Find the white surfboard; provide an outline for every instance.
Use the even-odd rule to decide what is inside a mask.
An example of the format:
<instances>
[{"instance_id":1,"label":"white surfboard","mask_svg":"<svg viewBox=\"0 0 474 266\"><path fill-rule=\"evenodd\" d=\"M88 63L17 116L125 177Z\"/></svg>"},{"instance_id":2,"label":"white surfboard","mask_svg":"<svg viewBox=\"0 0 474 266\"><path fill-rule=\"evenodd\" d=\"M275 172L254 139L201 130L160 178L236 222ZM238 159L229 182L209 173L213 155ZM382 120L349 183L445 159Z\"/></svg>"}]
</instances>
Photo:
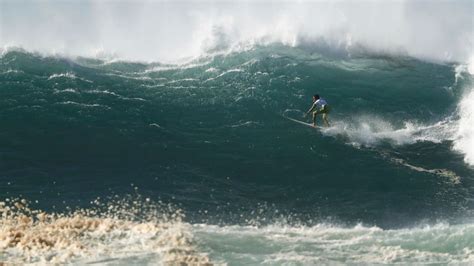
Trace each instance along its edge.
<instances>
[{"instance_id":1,"label":"white surfboard","mask_svg":"<svg viewBox=\"0 0 474 266\"><path fill-rule=\"evenodd\" d=\"M320 129L320 127L316 126L316 127L311 123L309 123L302 121L294 119L289 117L283 116L284 117L289 120L300 124L303 125L310 127L314 129Z\"/></svg>"}]
</instances>

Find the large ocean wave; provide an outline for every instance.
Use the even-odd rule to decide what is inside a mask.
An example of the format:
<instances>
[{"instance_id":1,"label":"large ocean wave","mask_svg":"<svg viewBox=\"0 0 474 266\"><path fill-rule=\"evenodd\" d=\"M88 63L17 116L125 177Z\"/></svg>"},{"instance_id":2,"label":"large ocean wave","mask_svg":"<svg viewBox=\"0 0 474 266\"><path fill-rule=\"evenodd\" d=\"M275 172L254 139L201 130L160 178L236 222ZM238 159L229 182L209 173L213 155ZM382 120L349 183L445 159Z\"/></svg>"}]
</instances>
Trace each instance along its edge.
<instances>
[{"instance_id":1,"label":"large ocean wave","mask_svg":"<svg viewBox=\"0 0 474 266\"><path fill-rule=\"evenodd\" d=\"M263 4L146 2L142 6L119 2L54 3L46 1L22 5L6 1L0 3L0 47L0 192L2 196L0 232L0 261L16 263L189 264L227 264L438 263L469 263L473 261L474 133L472 31L470 2L443 3L395 2L382 6L375 1L356 5L341 0L331 5L320 3L281 3L271 7ZM331 104L330 127L315 130L286 118L310 122L304 115L317 92Z\"/></svg>"}]
</instances>

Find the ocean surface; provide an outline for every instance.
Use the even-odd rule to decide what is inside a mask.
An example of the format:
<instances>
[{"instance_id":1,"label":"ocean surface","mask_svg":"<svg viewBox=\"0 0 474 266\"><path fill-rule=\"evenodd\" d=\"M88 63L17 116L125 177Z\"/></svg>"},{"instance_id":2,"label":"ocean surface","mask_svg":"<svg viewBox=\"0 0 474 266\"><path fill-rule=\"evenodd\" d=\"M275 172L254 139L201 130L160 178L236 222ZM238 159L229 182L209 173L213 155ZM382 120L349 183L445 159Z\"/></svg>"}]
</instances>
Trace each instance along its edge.
<instances>
[{"instance_id":1,"label":"ocean surface","mask_svg":"<svg viewBox=\"0 0 474 266\"><path fill-rule=\"evenodd\" d=\"M323 46L292 46L272 43L226 53L211 53L179 64L147 63L132 61L45 55L20 49L3 50L0 60L0 192L1 198L0 261L16 263L39 263L160 264L173 263L247 265L300 265L346 263L395 264L418 263L474 263L474 119L473 77L466 66L458 63L436 63L407 56L361 51L349 54L335 51ZM329 117L331 127L318 130L293 122L288 117L308 122L303 114L312 105L311 96L317 93L326 99L332 108Z\"/></svg>"}]
</instances>

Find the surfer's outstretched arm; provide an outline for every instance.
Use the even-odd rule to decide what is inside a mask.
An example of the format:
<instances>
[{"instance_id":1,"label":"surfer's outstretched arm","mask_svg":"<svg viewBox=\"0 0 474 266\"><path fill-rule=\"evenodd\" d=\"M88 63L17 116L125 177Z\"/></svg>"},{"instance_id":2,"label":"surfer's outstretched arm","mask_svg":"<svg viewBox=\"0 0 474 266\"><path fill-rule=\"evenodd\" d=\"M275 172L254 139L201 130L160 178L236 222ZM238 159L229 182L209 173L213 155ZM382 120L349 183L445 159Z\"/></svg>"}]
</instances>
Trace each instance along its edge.
<instances>
[{"instance_id":1,"label":"surfer's outstretched arm","mask_svg":"<svg viewBox=\"0 0 474 266\"><path fill-rule=\"evenodd\" d=\"M312 112L316 105L317 104L313 104L310 109L306 112L306 116L307 115Z\"/></svg>"}]
</instances>

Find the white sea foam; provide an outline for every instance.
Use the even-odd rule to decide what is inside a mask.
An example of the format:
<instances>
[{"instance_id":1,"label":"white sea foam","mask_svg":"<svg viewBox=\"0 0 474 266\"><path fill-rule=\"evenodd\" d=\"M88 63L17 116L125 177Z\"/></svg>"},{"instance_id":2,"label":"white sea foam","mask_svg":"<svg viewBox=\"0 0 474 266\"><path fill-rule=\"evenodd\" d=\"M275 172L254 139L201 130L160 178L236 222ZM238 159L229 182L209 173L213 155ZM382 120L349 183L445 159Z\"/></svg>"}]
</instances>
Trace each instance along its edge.
<instances>
[{"instance_id":1,"label":"white sea foam","mask_svg":"<svg viewBox=\"0 0 474 266\"><path fill-rule=\"evenodd\" d=\"M162 128L163 127L156 123L152 123L150 124L149 125L149 126L158 128Z\"/></svg>"},{"instance_id":2,"label":"white sea foam","mask_svg":"<svg viewBox=\"0 0 474 266\"><path fill-rule=\"evenodd\" d=\"M469 73L472 75L474 75L474 54L472 54L469 59L468 64L468 68L467 68Z\"/></svg>"},{"instance_id":3,"label":"white sea foam","mask_svg":"<svg viewBox=\"0 0 474 266\"><path fill-rule=\"evenodd\" d=\"M197 57L191 57L193 58L188 58L179 60L174 62L174 64L159 66L154 67L145 71L145 73L149 73L165 71L174 70L181 70L200 67L205 66L211 63L211 60L197 61ZM210 55L206 55L205 58L200 58L202 59L206 59Z\"/></svg>"},{"instance_id":4,"label":"white sea foam","mask_svg":"<svg viewBox=\"0 0 474 266\"><path fill-rule=\"evenodd\" d=\"M111 109L109 106L98 104L92 104L80 103L72 101L62 101L64 102L60 102L57 104L64 105L68 105L77 106L83 108L96 108Z\"/></svg>"},{"instance_id":5,"label":"white sea foam","mask_svg":"<svg viewBox=\"0 0 474 266\"><path fill-rule=\"evenodd\" d=\"M145 99L138 97L125 97L117 93L109 91L110 90L89 90L91 91L86 91L83 93L92 94L100 94L109 95L119 98L117 99L125 100L142 101L146 101Z\"/></svg>"},{"instance_id":6,"label":"white sea foam","mask_svg":"<svg viewBox=\"0 0 474 266\"><path fill-rule=\"evenodd\" d=\"M121 97L121 96L114 92L113 92L106 90L89 90L91 91L87 91L87 93L96 94L101 94L112 95L117 97Z\"/></svg>"},{"instance_id":7,"label":"white sea foam","mask_svg":"<svg viewBox=\"0 0 474 266\"><path fill-rule=\"evenodd\" d=\"M253 121L239 121L238 123L230 125L229 127L233 128L246 127L261 127L263 124L261 122Z\"/></svg>"},{"instance_id":8,"label":"white sea foam","mask_svg":"<svg viewBox=\"0 0 474 266\"><path fill-rule=\"evenodd\" d=\"M219 70L213 67L210 68L209 68L204 72L216 72Z\"/></svg>"},{"instance_id":9,"label":"white sea foam","mask_svg":"<svg viewBox=\"0 0 474 266\"><path fill-rule=\"evenodd\" d=\"M465 91L458 105L458 116L459 118L455 126L456 130L453 135L454 141L454 149L464 154L464 158L465 162L474 167L474 87L471 81L467 88L463 88ZM455 67L455 86L459 81L460 79L467 78L474 78L474 55L472 55L469 60L468 64L462 64ZM466 77L467 74L470 77Z\"/></svg>"},{"instance_id":10,"label":"white sea foam","mask_svg":"<svg viewBox=\"0 0 474 266\"><path fill-rule=\"evenodd\" d=\"M455 85L457 84L459 80L463 78L463 73L469 72L469 66L465 64L460 64L456 66L455 66L454 70L455 74Z\"/></svg>"},{"instance_id":11,"label":"white sea foam","mask_svg":"<svg viewBox=\"0 0 474 266\"><path fill-rule=\"evenodd\" d=\"M55 89L54 92L54 94L67 93L71 93L76 94L80 93L78 91L72 88L66 88L68 89L59 90Z\"/></svg>"},{"instance_id":12,"label":"white sea foam","mask_svg":"<svg viewBox=\"0 0 474 266\"><path fill-rule=\"evenodd\" d=\"M457 127L457 131L455 135L454 149L461 152L465 155L464 161L474 167L474 88L464 96L458 106L459 110L459 116L460 116Z\"/></svg>"},{"instance_id":13,"label":"white sea foam","mask_svg":"<svg viewBox=\"0 0 474 266\"><path fill-rule=\"evenodd\" d=\"M118 77L126 79L140 80L144 81L153 80L153 79L147 76L136 76L126 75L114 73L107 73L103 75L110 76ZM141 73L134 73L137 74L143 74Z\"/></svg>"},{"instance_id":14,"label":"white sea foam","mask_svg":"<svg viewBox=\"0 0 474 266\"><path fill-rule=\"evenodd\" d=\"M396 145L412 144L416 142L427 141L438 143L452 138L454 123L451 119L446 119L430 125L425 125L410 121L405 122L403 126L398 128L388 121L376 116L370 115L359 116L355 121L335 121L330 128L322 128L321 132L326 135L335 136L343 136L347 137L350 143L357 146L373 146L378 144L383 141L388 141Z\"/></svg>"},{"instance_id":15,"label":"white sea foam","mask_svg":"<svg viewBox=\"0 0 474 266\"><path fill-rule=\"evenodd\" d=\"M9 69L5 71L0 73L1 74L12 74L10 73L20 74L24 73L23 71L14 69Z\"/></svg>"},{"instance_id":16,"label":"white sea foam","mask_svg":"<svg viewBox=\"0 0 474 266\"><path fill-rule=\"evenodd\" d=\"M64 78L62 77L66 78L75 79L77 78L75 74L71 72L65 72L67 73L62 73L50 75L48 78L48 80L50 80L58 78Z\"/></svg>"},{"instance_id":17,"label":"white sea foam","mask_svg":"<svg viewBox=\"0 0 474 266\"><path fill-rule=\"evenodd\" d=\"M185 78L183 79L171 80L165 83L166 84L174 84L178 83L180 84L186 82L193 82L198 81L198 79L192 78Z\"/></svg>"},{"instance_id":18,"label":"white sea foam","mask_svg":"<svg viewBox=\"0 0 474 266\"><path fill-rule=\"evenodd\" d=\"M77 79L88 83L93 83L92 81L82 78L76 76L74 73L70 72L66 72L66 73L53 74L48 77L48 80L50 80L62 78L73 79L73 80Z\"/></svg>"},{"instance_id":19,"label":"white sea foam","mask_svg":"<svg viewBox=\"0 0 474 266\"><path fill-rule=\"evenodd\" d=\"M459 176L454 172L450 170L446 169L429 169L411 164L407 163L405 160L398 158L390 158L391 161L397 164L399 164L409 168L415 171L433 174L441 177L446 178L447 183L455 185L460 184L461 180L461 177Z\"/></svg>"},{"instance_id":20,"label":"white sea foam","mask_svg":"<svg viewBox=\"0 0 474 266\"><path fill-rule=\"evenodd\" d=\"M227 70L221 73L215 77L209 78L206 80L204 81L206 82L218 79L222 77L231 73L237 73L245 71L239 68L235 68L233 69Z\"/></svg>"},{"instance_id":21,"label":"white sea foam","mask_svg":"<svg viewBox=\"0 0 474 266\"><path fill-rule=\"evenodd\" d=\"M455 225L441 224L394 230L384 230L378 227L368 227L361 225L350 227L343 227L327 224L320 224L313 226L293 226L282 224L277 224L259 227L251 226L217 226L202 224L193 226L194 235L200 240L202 247L207 249L213 259L238 265L255 264L285 265L302 264L390 264L470 263L474 263L474 224ZM208 247L221 247L215 249Z\"/></svg>"}]
</instances>

